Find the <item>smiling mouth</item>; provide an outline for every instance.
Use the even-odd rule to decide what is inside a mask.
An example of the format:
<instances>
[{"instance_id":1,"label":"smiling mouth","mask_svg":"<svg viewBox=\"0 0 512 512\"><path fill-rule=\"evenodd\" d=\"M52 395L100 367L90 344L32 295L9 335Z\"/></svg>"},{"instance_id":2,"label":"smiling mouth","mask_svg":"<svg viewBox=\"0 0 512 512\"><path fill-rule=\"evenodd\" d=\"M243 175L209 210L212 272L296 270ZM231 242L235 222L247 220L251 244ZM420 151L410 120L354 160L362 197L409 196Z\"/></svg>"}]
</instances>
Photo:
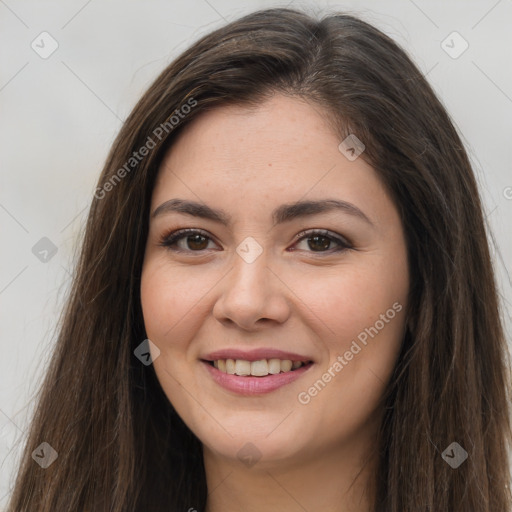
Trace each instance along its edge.
<instances>
[{"instance_id":1,"label":"smiling mouth","mask_svg":"<svg viewBox=\"0 0 512 512\"><path fill-rule=\"evenodd\" d=\"M227 374L241 376L264 377L271 375L276 375L282 373L290 373L302 367L310 366L313 361L296 361L273 358L271 359L263 359L255 361L242 360L238 359L221 359L213 361L204 361L217 369L221 372Z\"/></svg>"}]
</instances>

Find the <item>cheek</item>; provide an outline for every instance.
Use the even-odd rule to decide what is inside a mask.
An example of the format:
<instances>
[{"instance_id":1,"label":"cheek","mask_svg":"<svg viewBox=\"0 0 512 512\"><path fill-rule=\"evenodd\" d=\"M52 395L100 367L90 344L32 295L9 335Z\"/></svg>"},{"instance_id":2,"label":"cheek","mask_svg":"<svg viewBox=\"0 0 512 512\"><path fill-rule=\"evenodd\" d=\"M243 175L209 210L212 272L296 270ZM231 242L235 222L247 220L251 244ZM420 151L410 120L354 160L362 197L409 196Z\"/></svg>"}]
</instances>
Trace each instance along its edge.
<instances>
[{"instance_id":1,"label":"cheek","mask_svg":"<svg viewBox=\"0 0 512 512\"><path fill-rule=\"evenodd\" d=\"M149 338L157 342L162 339L165 332L168 331L173 323L174 318L179 317L181 311L182 303L176 300L176 292L172 292L169 280L154 265L148 264L143 269L141 281L141 303L146 331Z\"/></svg>"},{"instance_id":2,"label":"cheek","mask_svg":"<svg viewBox=\"0 0 512 512\"><path fill-rule=\"evenodd\" d=\"M408 272L405 258L400 254L395 253L392 259L376 254L342 268L338 267L320 277L318 273L310 278L301 279L301 289L297 294L314 314L317 334L321 344L325 344L329 355L329 361L325 365L332 365L340 355L345 359L343 370L336 373L350 374L354 377L362 371L366 373L371 369L379 379L386 380L393 369L404 334L406 305L408 290ZM351 379L351 383L357 385L357 380Z\"/></svg>"},{"instance_id":3,"label":"cheek","mask_svg":"<svg viewBox=\"0 0 512 512\"><path fill-rule=\"evenodd\" d=\"M355 432L377 409L396 362L404 333L406 301L408 289L406 274L401 274L401 279L395 279L395 272L384 273L381 265L371 265L356 271L353 267L345 272L339 269L316 283L315 287L303 285L302 293L310 297L309 305L319 320L317 324L317 334L323 333L322 342L326 344L328 355L315 378L305 382L299 402L306 405L305 410L310 415L304 421L314 422L311 418L322 418L322 424L336 437L341 429L344 436Z\"/></svg>"},{"instance_id":4,"label":"cheek","mask_svg":"<svg viewBox=\"0 0 512 512\"><path fill-rule=\"evenodd\" d=\"M206 284L204 279L198 281L188 273L183 274L180 270L174 267L170 268L168 264L156 258L145 263L143 268L141 280L141 302L146 330L149 338L153 336L156 341L162 343L170 337L176 338L176 332L184 328L190 319L189 315L194 315L194 311L198 306L205 293Z\"/></svg>"},{"instance_id":5,"label":"cheek","mask_svg":"<svg viewBox=\"0 0 512 512\"><path fill-rule=\"evenodd\" d=\"M333 340L346 339L351 336L355 336L366 328L371 326L390 309L388 316L391 320L386 326L396 323L400 323L401 315L397 315L396 309L404 309L408 291L408 286L405 268L397 275L392 269L381 265L362 265L358 268L354 267L343 269L338 268L329 273L312 275L310 279L302 277L300 281L294 280L303 284L296 285L297 294L308 308L322 321L323 326L322 330L330 333L328 338ZM393 308L397 301L402 307ZM393 321L398 318L398 322Z\"/></svg>"}]
</instances>

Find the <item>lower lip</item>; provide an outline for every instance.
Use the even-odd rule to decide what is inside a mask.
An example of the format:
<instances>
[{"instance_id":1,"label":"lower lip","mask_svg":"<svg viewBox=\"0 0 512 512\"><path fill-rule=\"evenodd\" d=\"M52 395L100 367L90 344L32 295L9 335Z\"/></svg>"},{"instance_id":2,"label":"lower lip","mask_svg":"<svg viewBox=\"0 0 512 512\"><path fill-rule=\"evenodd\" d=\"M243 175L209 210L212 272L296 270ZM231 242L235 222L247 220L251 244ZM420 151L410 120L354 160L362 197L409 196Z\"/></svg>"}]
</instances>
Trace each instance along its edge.
<instances>
[{"instance_id":1,"label":"lower lip","mask_svg":"<svg viewBox=\"0 0 512 512\"><path fill-rule=\"evenodd\" d=\"M271 392L297 380L309 370L314 364L310 363L295 370L278 374L270 374L264 377L244 376L239 376L222 372L207 362L203 361L202 362L216 383L224 388L242 395L257 395Z\"/></svg>"}]
</instances>

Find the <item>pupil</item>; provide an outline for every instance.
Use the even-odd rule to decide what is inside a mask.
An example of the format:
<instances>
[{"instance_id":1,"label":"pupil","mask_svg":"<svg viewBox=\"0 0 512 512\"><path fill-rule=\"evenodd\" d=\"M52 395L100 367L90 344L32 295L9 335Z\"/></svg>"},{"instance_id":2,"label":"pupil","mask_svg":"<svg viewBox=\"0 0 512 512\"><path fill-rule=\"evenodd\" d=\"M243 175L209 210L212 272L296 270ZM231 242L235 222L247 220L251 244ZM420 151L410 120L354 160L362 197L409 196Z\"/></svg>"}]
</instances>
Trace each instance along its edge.
<instances>
[{"instance_id":1,"label":"pupil","mask_svg":"<svg viewBox=\"0 0 512 512\"><path fill-rule=\"evenodd\" d=\"M319 245L321 246L320 247L324 249L328 249L329 243L330 245L330 240L326 237L317 235L310 238L315 242L312 243L316 243L318 240L319 239L323 239L324 241L324 243ZM310 248L314 250L310 242Z\"/></svg>"},{"instance_id":2,"label":"pupil","mask_svg":"<svg viewBox=\"0 0 512 512\"><path fill-rule=\"evenodd\" d=\"M205 237L201 235L192 235L188 237L189 243L189 247L192 248L198 249L202 249L205 247L199 247L195 246L194 248L194 244L198 244L201 245L201 242L197 240L199 239L203 239L203 243L204 243ZM192 243L190 243L190 241L192 238Z\"/></svg>"}]
</instances>

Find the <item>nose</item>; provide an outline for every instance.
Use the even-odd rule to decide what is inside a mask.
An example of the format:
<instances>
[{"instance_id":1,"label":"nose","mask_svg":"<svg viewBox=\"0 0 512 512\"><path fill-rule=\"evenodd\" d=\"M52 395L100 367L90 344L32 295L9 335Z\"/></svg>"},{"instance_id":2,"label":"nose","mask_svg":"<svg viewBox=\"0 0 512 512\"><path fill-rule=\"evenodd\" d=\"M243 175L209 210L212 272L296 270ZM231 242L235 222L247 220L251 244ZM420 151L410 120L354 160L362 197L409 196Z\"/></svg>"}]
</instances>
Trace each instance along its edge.
<instances>
[{"instance_id":1,"label":"nose","mask_svg":"<svg viewBox=\"0 0 512 512\"><path fill-rule=\"evenodd\" d=\"M244 330L260 330L266 326L282 324L290 317L289 289L277 273L269 267L265 251L257 259L249 263L235 253L233 267L219 284L221 291L213 309L213 314L216 319L228 327L235 325Z\"/></svg>"}]
</instances>

